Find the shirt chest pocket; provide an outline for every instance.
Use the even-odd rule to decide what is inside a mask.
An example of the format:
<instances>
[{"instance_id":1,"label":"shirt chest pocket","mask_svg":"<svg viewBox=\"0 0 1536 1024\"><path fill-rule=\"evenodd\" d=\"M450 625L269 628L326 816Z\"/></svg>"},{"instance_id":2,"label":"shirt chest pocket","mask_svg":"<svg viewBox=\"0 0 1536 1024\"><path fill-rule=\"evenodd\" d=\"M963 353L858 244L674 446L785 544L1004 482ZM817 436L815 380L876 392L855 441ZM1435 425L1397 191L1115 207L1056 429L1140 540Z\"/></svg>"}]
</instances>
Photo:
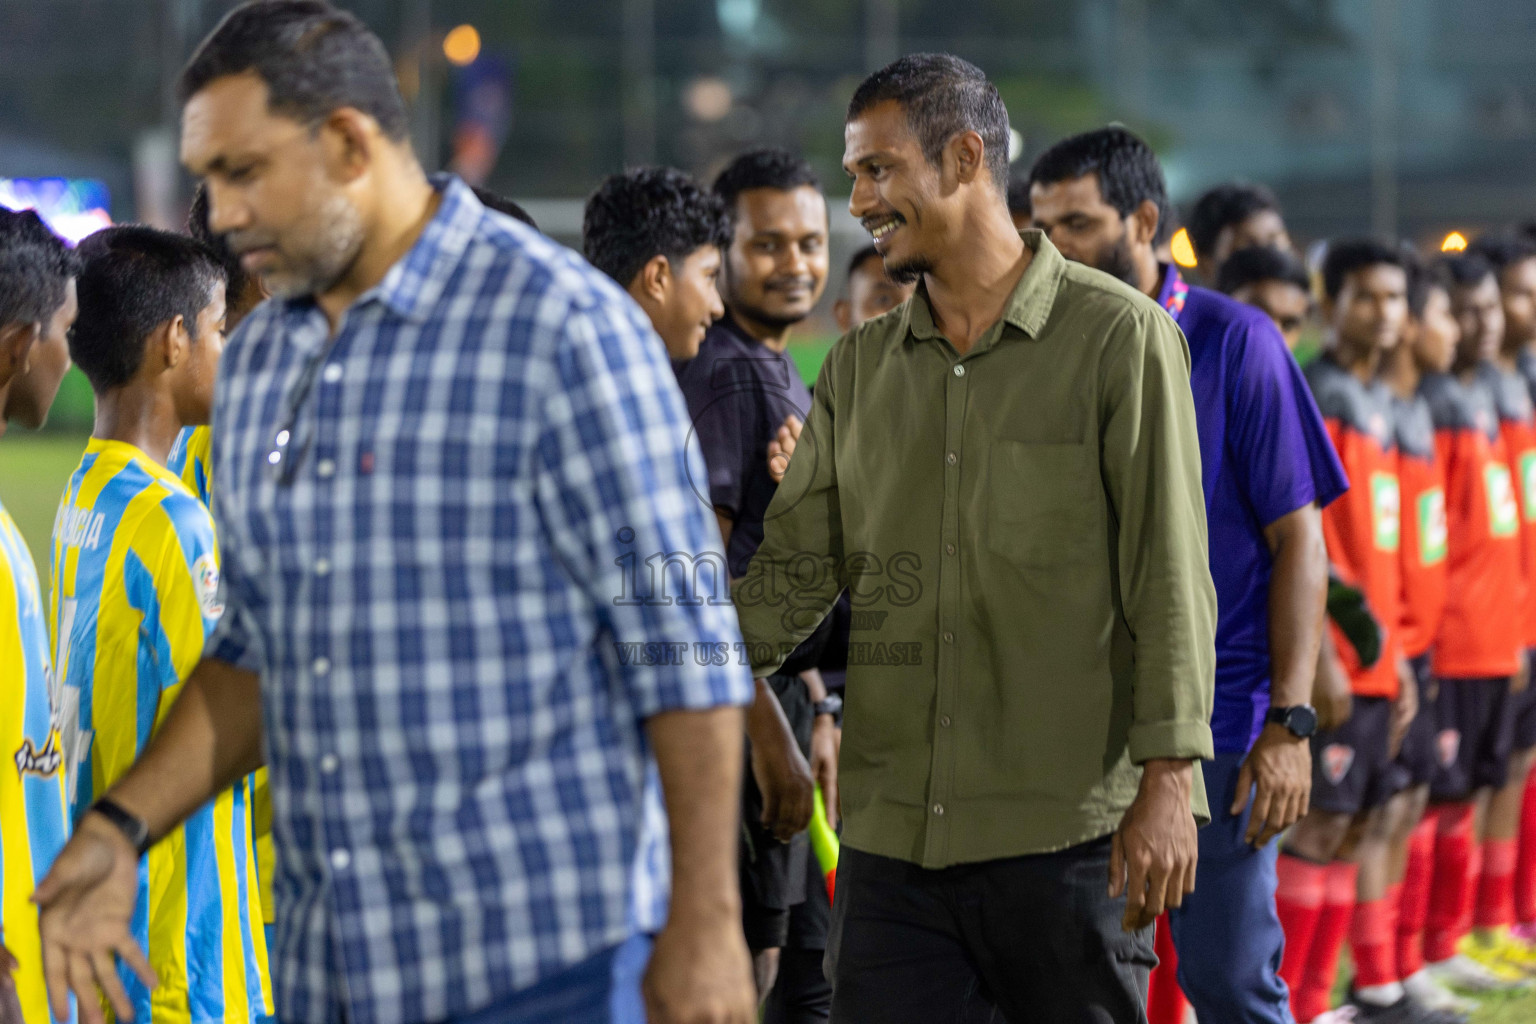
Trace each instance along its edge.
<instances>
[{"instance_id":1,"label":"shirt chest pocket","mask_svg":"<svg viewBox=\"0 0 1536 1024\"><path fill-rule=\"evenodd\" d=\"M1091 445L1074 443L1042 443L1001 440L992 444L989 459L987 544L992 550L1017 565L1048 566L1085 561L1102 554L1103 534L1101 511L1102 501L1096 453Z\"/></svg>"}]
</instances>

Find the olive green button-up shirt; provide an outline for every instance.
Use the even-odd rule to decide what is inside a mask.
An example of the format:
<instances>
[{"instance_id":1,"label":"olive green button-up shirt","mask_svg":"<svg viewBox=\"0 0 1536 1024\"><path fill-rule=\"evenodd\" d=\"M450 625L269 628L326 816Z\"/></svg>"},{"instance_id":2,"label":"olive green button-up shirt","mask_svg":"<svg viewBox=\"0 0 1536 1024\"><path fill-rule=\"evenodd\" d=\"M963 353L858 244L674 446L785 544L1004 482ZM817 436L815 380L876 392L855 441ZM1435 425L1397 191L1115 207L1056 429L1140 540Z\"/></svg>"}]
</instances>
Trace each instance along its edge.
<instances>
[{"instance_id":1,"label":"olive green button-up shirt","mask_svg":"<svg viewBox=\"0 0 1536 1024\"><path fill-rule=\"evenodd\" d=\"M925 292L840 339L819 374L810 415L787 474L765 516L765 541L733 594L755 676L769 675L848 587L853 611L840 783L845 843L930 868L1060 849L1113 833L1137 792L1142 762L1158 758L1211 758L1216 598L1209 571L1200 461L1186 341L1172 319L1150 299L1104 274L1068 261L1036 230L1022 235L1035 254L998 322L962 358L936 328ZM1208 817L1198 769L1192 811Z\"/></svg>"}]
</instances>

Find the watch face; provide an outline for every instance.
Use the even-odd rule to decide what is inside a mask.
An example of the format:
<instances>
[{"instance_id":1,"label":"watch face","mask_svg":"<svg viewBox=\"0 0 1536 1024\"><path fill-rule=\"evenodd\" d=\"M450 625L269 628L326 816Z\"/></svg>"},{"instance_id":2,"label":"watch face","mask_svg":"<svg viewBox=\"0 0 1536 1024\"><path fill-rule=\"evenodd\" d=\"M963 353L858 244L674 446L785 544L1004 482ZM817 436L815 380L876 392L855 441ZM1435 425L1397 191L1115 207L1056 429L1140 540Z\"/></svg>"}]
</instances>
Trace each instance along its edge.
<instances>
[{"instance_id":1,"label":"watch face","mask_svg":"<svg viewBox=\"0 0 1536 1024\"><path fill-rule=\"evenodd\" d=\"M1288 710L1286 727L1299 737L1310 737L1315 733L1317 726L1317 715L1313 708L1306 706L1299 706Z\"/></svg>"}]
</instances>

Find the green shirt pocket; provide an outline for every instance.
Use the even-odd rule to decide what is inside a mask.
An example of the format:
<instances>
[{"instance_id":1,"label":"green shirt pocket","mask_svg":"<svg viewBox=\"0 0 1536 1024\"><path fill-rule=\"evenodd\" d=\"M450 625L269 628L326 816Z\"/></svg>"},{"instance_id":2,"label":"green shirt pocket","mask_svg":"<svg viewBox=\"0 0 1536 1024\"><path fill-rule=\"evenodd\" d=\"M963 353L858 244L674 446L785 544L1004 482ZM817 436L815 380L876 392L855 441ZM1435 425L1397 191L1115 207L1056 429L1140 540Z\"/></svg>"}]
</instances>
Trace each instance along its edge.
<instances>
[{"instance_id":1,"label":"green shirt pocket","mask_svg":"<svg viewBox=\"0 0 1536 1024\"><path fill-rule=\"evenodd\" d=\"M1105 557L1102 527L1097 505L1101 502L1096 452L1092 446L1079 443L1047 443L1000 440L993 443L989 459L989 525L987 541L989 547L1015 564L1035 567L1060 565Z\"/></svg>"}]
</instances>

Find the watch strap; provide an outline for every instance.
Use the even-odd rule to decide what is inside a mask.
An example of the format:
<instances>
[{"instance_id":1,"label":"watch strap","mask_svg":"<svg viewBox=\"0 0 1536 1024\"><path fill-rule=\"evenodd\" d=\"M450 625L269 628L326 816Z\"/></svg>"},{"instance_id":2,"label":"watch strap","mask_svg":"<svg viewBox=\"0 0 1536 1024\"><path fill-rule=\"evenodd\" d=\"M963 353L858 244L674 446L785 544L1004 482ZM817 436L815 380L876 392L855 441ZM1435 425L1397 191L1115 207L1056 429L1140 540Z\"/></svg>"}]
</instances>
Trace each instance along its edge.
<instances>
[{"instance_id":1,"label":"watch strap","mask_svg":"<svg viewBox=\"0 0 1536 1024\"><path fill-rule=\"evenodd\" d=\"M95 802L89 809L105 818L129 840L140 857L147 851L150 845L150 831L146 822L129 812L111 799L104 797Z\"/></svg>"}]
</instances>

